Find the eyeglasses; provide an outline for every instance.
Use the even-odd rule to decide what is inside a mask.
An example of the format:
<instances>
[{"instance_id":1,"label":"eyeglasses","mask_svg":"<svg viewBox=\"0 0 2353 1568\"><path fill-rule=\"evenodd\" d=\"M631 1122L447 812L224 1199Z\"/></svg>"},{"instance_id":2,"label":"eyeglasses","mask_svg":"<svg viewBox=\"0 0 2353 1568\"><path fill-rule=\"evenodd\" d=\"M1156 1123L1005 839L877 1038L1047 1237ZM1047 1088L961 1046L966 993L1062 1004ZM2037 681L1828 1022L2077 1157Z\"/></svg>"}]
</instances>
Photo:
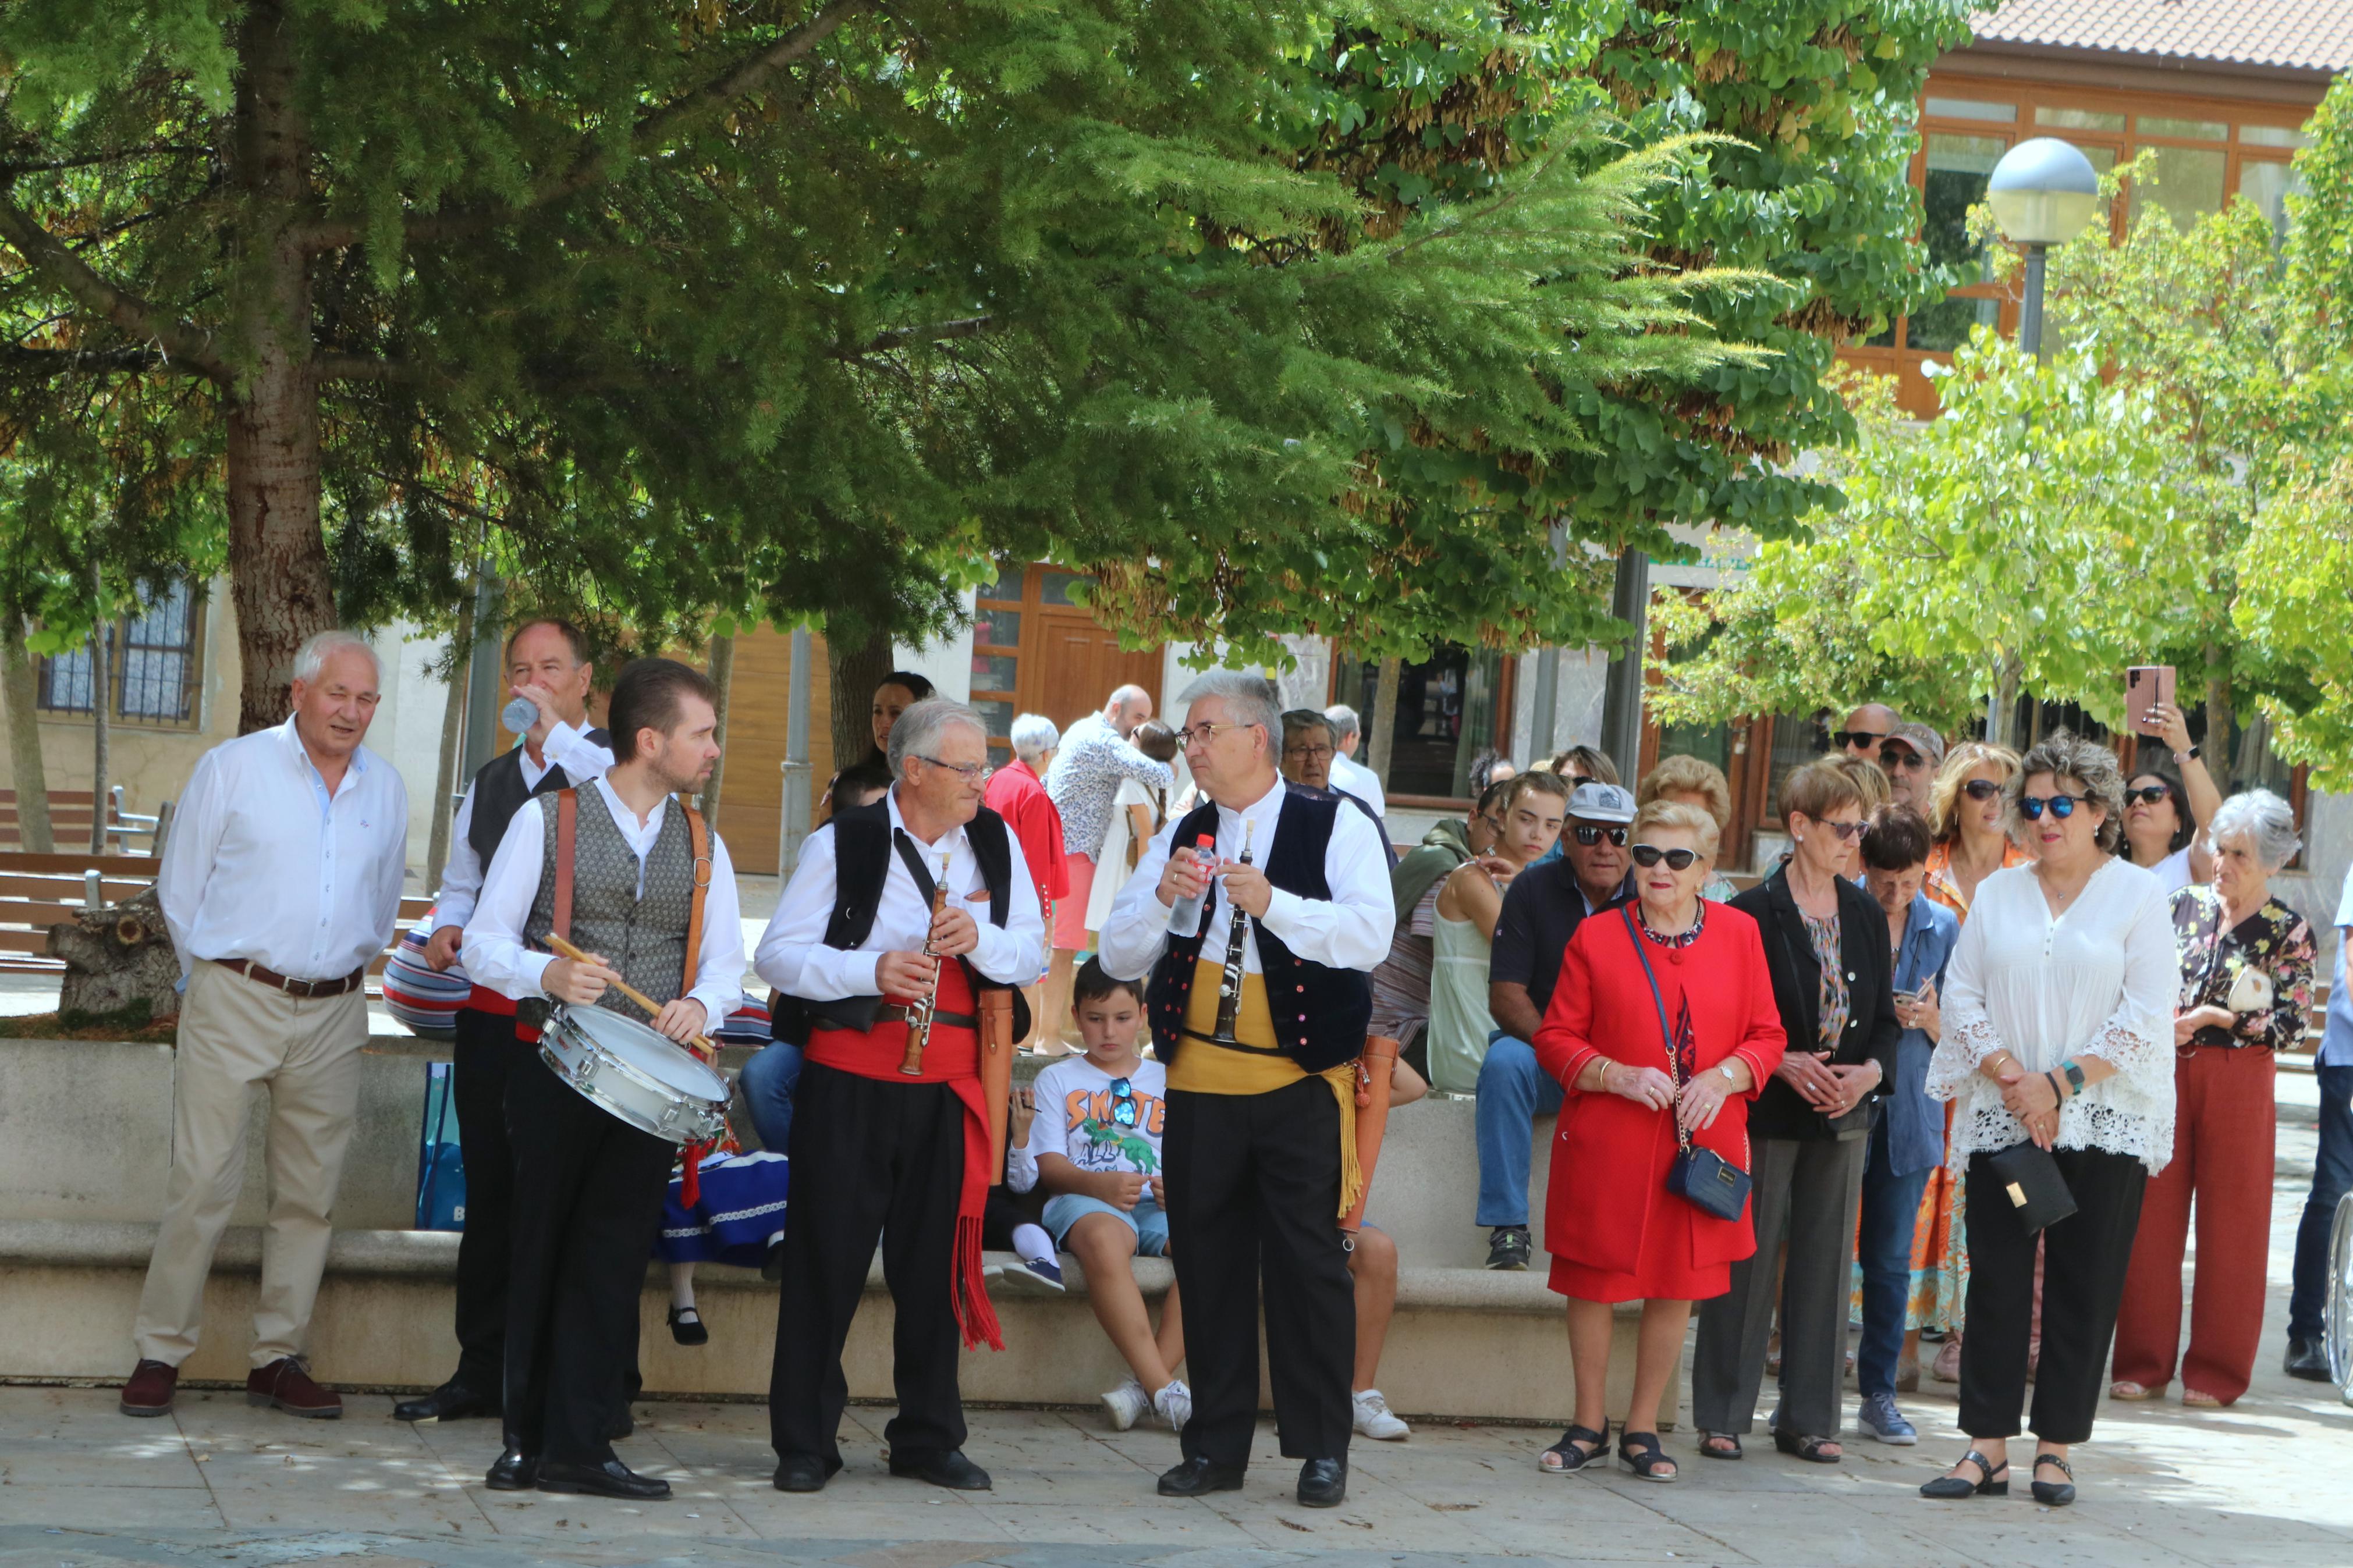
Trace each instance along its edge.
<instances>
[{"instance_id":1,"label":"eyeglasses","mask_svg":"<svg viewBox=\"0 0 2353 1568\"><path fill-rule=\"evenodd\" d=\"M985 782L995 771L986 763L957 764L922 753L911 753L918 760L956 773L966 783Z\"/></svg>"},{"instance_id":2,"label":"eyeglasses","mask_svg":"<svg viewBox=\"0 0 2353 1568\"><path fill-rule=\"evenodd\" d=\"M1181 747L1188 748L1196 744L1207 747L1218 732L1232 729L1249 727L1236 722L1217 723L1205 721L1176 730L1174 733Z\"/></svg>"},{"instance_id":3,"label":"eyeglasses","mask_svg":"<svg viewBox=\"0 0 2353 1568\"><path fill-rule=\"evenodd\" d=\"M1905 748L1892 746L1883 746L1881 752L1881 763L1883 767L1911 769L1926 765L1926 759L1923 754Z\"/></svg>"},{"instance_id":4,"label":"eyeglasses","mask_svg":"<svg viewBox=\"0 0 2353 1568\"><path fill-rule=\"evenodd\" d=\"M2019 803L2020 813L2029 821L2040 821L2047 806L2053 818L2063 820L2072 816L2079 805L2087 798L2062 792L2049 797L2022 795Z\"/></svg>"},{"instance_id":5,"label":"eyeglasses","mask_svg":"<svg viewBox=\"0 0 2353 1568\"><path fill-rule=\"evenodd\" d=\"M1139 1115L1138 1106L1131 1080L1124 1077L1112 1082L1109 1091L1113 1100L1112 1120L1122 1126L1134 1127L1138 1124Z\"/></svg>"},{"instance_id":6,"label":"eyeglasses","mask_svg":"<svg viewBox=\"0 0 2353 1568\"><path fill-rule=\"evenodd\" d=\"M1505 830L1505 823L1492 814L1480 814L1477 820L1484 824L1491 832L1500 835Z\"/></svg>"},{"instance_id":7,"label":"eyeglasses","mask_svg":"<svg viewBox=\"0 0 2353 1568\"><path fill-rule=\"evenodd\" d=\"M1810 819L1821 829L1834 833L1843 840L1852 841L1867 829L1868 824L1861 820L1847 822L1833 822L1819 819Z\"/></svg>"},{"instance_id":8,"label":"eyeglasses","mask_svg":"<svg viewBox=\"0 0 2353 1568\"><path fill-rule=\"evenodd\" d=\"M1680 872L1689 868L1697 858L1696 851L1687 847L1666 848L1651 844L1639 844L1632 847L1630 853L1635 864L1645 868L1655 867L1662 858L1672 871Z\"/></svg>"},{"instance_id":9,"label":"eyeglasses","mask_svg":"<svg viewBox=\"0 0 2353 1568\"><path fill-rule=\"evenodd\" d=\"M1622 847L1627 844L1629 834L1625 826L1611 826L1606 827L1583 824L1574 825L1574 835L1577 844L1589 847L1599 844L1605 836L1613 846Z\"/></svg>"},{"instance_id":10,"label":"eyeglasses","mask_svg":"<svg viewBox=\"0 0 2353 1568\"><path fill-rule=\"evenodd\" d=\"M2126 791L2125 799L2127 803L2138 802L2152 805L2170 798L2170 792L2165 785L2150 785Z\"/></svg>"},{"instance_id":11,"label":"eyeglasses","mask_svg":"<svg viewBox=\"0 0 2353 1568\"><path fill-rule=\"evenodd\" d=\"M1876 732L1859 731L1842 731L1831 734L1829 738L1832 746L1841 749L1858 747L1867 748L1886 739L1891 732Z\"/></svg>"},{"instance_id":12,"label":"eyeglasses","mask_svg":"<svg viewBox=\"0 0 2353 1568\"><path fill-rule=\"evenodd\" d=\"M1282 754L1287 759L1296 759L1311 761L1330 759L1335 755L1335 748L1328 746L1309 746L1305 747L1286 747Z\"/></svg>"},{"instance_id":13,"label":"eyeglasses","mask_svg":"<svg viewBox=\"0 0 2353 1568\"><path fill-rule=\"evenodd\" d=\"M2000 793L2003 785L1994 781L1980 779L1970 779L1962 785L1963 792L1970 799L1981 803L1993 798Z\"/></svg>"}]
</instances>

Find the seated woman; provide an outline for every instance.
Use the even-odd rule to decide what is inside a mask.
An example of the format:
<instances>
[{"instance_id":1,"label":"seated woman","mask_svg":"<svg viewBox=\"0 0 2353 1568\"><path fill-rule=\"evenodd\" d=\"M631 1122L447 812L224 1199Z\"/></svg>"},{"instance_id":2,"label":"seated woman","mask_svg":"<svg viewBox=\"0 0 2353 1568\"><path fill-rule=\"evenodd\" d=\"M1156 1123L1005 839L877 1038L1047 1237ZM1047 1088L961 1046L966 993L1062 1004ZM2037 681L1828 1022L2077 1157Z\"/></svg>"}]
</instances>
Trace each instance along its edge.
<instances>
[{"instance_id":1,"label":"seated woman","mask_svg":"<svg viewBox=\"0 0 2353 1568\"><path fill-rule=\"evenodd\" d=\"M1488 1004L1492 947L1505 890L1514 876L1548 851L1559 838L1567 802L1567 787L1556 774L1530 773L1509 781L1502 808L1503 827L1489 855L1455 869L1443 884L1434 906L1428 1056L1431 1086L1452 1093L1476 1093L1481 1066L1496 1026Z\"/></svg>"},{"instance_id":2,"label":"seated woman","mask_svg":"<svg viewBox=\"0 0 2353 1568\"><path fill-rule=\"evenodd\" d=\"M1550 1288L1567 1298L1577 1420L1538 1459L1546 1474L1572 1474L1609 1454L1604 1396L1616 1302L1643 1301L1632 1396L1618 1451L1626 1468L1646 1480L1674 1480L1678 1467L1663 1455L1655 1428L1666 1382L1680 1357L1692 1303L1726 1292L1732 1264L1757 1250L1750 1215L1723 1219L1666 1188L1681 1149L1693 1145L1746 1169L1747 1104L1780 1061L1786 1040L1757 922L1736 909L1700 899L1718 840L1714 818L1695 806L1656 800L1638 814L1630 835L1639 900L1585 921L1571 938L1535 1051L1566 1092L1559 1137L1577 1157L1554 1160L1547 1195L1546 1245L1553 1256Z\"/></svg>"}]
</instances>

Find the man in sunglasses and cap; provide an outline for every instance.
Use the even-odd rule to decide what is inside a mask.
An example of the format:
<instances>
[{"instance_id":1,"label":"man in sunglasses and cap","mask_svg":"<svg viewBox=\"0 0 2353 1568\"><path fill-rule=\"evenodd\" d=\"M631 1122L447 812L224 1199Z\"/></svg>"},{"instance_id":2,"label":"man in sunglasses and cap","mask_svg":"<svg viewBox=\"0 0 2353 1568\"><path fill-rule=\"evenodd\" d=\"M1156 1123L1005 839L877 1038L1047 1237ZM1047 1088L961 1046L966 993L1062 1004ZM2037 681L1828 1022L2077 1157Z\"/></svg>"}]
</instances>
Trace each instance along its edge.
<instances>
[{"instance_id":1,"label":"man in sunglasses and cap","mask_svg":"<svg viewBox=\"0 0 2353 1568\"><path fill-rule=\"evenodd\" d=\"M1932 726L1909 721L1896 725L1880 743L1878 762L1889 779L1894 805L1907 806L1926 816L1929 812L1932 785L1947 753L1944 739Z\"/></svg>"},{"instance_id":2,"label":"man in sunglasses and cap","mask_svg":"<svg viewBox=\"0 0 2353 1568\"><path fill-rule=\"evenodd\" d=\"M1842 728L1830 736L1831 748L1852 756L1880 763L1883 744L1902 722L1899 712L1886 704L1870 701L1856 708L1847 717Z\"/></svg>"},{"instance_id":3,"label":"man in sunglasses and cap","mask_svg":"<svg viewBox=\"0 0 2353 1568\"><path fill-rule=\"evenodd\" d=\"M1487 1268L1525 1271L1532 1257L1528 1193L1534 1120L1560 1109L1562 1088L1542 1069L1530 1043L1548 1005L1568 942L1586 917L1632 898L1634 889L1627 837L1637 809L1634 793L1616 784L1588 781L1576 786L1567 807L1560 859L1537 864L1518 875L1506 893L1494 934L1490 969L1490 1011L1498 1026L1479 1072L1475 1121L1481 1190L1474 1222L1491 1230Z\"/></svg>"}]
</instances>

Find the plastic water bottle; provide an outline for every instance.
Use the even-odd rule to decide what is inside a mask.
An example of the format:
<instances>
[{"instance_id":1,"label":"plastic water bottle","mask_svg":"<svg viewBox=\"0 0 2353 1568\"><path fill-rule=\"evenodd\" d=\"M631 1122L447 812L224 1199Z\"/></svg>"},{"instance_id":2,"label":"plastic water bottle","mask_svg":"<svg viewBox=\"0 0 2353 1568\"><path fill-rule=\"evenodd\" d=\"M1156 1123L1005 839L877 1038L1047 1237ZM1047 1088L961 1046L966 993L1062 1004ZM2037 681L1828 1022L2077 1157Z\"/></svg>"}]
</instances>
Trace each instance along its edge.
<instances>
[{"instance_id":1,"label":"plastic water bottle","mask_svg":"<svg viewBox=\"0 0 2353 1568\"><path fill-rule=\"evenodd\" d=\"M1172 905L1167 928L1174 936L1186 937L1192 935L1199 925L1205 895L1178 897ZM1198 837L1196 849L1214 860L1214 836L1203 834Z\"/></svg>"},{"instance_id":2,"label":"plastic water bottle","mask_svg":"<svg viewBox=\"0 0 2353 1568\"><path fill-rule=\"evenodd\" d=\"M517 697L509 701L501 710L501 718L503 725L510 732L520 735L527 733L539 721L539 708L526 698Z\"/></svg>"}]
</instances>

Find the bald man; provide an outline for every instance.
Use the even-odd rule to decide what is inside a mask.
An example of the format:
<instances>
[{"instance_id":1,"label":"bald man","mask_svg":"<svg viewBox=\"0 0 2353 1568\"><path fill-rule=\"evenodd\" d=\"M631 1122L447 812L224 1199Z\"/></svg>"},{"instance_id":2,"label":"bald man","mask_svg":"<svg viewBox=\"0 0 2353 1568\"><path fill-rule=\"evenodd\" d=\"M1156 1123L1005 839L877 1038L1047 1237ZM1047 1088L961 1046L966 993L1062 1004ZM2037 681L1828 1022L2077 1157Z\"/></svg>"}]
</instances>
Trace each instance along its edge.
<instances>
[{"instance_id":1,"label":"bald man","mask_svg":"<svg viewBox=\"0 0 2353 1568\"><path fill-rule=\"evenodd\" d=\"M1122 784L1132 779L1155 791L1169 788L1174 777L1170 767L1144 754L1130 740L1136 728L1153 716L1153 699L1142 688L1130 684L1114 689L1099 713L1075 721L1065 732L1043 782L1047 794L1062 819L1069 896L1057 900L1050 925L1051 949L1036 1047L1043 1055L1060 1055L1067 1047L1062 1038L1078 953L1090 945L1085 919L1095 871Z\"/></svg>"},{"instance_id":2,"label":"bald man","mask_svg":"<svg viewBox=\"0 0 2353 1568\"><path fill-rule=\"evenodd\" d=\"M1883 703L1871 702L1861 705L1849 714L1841 730L1831 736L1831 745L1848 755L1880 763L1881 745L1903 721L1895 709Z\"/></svg>"}]
</instances>

